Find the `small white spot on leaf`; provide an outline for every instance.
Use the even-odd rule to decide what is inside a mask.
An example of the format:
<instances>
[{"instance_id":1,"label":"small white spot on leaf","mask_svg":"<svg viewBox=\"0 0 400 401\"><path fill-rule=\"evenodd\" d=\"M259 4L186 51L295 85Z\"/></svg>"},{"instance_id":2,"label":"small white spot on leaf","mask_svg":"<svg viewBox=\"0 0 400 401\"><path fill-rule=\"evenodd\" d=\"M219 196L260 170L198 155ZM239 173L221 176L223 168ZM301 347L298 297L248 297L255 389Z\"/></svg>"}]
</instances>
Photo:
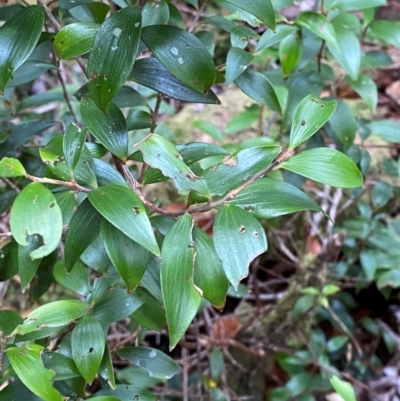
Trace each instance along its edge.
<instances>
[{"instance_id":1,"label":"small white spot on leaf","mask_svg":"<svg viewBox=\"0 0 400 401\"><path fill-rule=\"evenodd\" d=\"M177 48L176 47L172 47L171 49L171 53L175 55L178 55L179 52Z\"/></svg>"}]
</instances>

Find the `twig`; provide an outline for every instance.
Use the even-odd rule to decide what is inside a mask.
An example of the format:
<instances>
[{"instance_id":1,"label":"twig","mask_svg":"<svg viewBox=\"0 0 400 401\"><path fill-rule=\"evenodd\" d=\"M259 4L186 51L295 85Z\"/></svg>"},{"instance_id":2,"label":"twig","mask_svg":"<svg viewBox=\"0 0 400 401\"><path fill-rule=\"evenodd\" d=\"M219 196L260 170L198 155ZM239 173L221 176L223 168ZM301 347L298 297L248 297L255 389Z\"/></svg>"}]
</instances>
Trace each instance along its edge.
<instances>
[{"instance_id":1,"label":"twig","mask_svg":"<svg viewBox=\"0 0 400 401\"><path fill-rule=\"evenodd\" d=\"M192 32L198 21L205 7L206 3L206 1L205 0L197 12L193 21L191 25L188 29L189 34L191 32Z\"/></svg>"},{"instance_id":2,"label":"twig","mask_svg":"<svg viewBox=\"0 0 400 401\"><path fill-rule=\"evenodd\" d=\"M68 182L60 180L48 178L46 177L39 177L33 176L29 174L25 174L25 177L30 180L34 182L37 182L49 184L60 185L65 186L71 189L76 190L80 192L90 192L90 189L84 187L76 183L72 182Z\"/></svg>"},{"instance_id":3,"label":"twig","mask_svg":"<svg viewBox=\"0 0 400 401\"><path fill-rule=\"evenodd\" d=\"M321 68L322 62L321 64L322 56L325 44L325 41L323 40L319 51L317 55L317 61L318 73L321 73Z\"/></svg>"},{"instance_id":4,"label":"twig","mask_svg":"<svg viewBox=\"0 0 400 401\"><path fill-rule=\"evenodd\" d=\"M10 180L6 177L2 177L2 180L6 182L11 188L17 192L20 192L20 189Z\"/></svg>"},{"instance_id":5,"label":"twig","mask_svg":"<svg viewBox=\"0 0 400 401\"><path fill-rule=\"evenodd\" d=\"M151 114L151 122L154 126L156 124L161 103L163 99L164 95L160 93L158 93L156 104Z\"/></svg>"}]
</instances>

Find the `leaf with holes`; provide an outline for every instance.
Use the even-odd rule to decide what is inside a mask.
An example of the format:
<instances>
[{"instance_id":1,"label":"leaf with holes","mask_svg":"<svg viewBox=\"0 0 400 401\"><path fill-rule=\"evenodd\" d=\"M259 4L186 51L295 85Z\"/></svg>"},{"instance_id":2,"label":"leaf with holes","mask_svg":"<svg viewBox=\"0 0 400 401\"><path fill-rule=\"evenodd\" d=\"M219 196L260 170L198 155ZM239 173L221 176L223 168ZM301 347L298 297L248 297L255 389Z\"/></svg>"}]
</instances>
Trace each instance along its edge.
<instances>
[{"instance_id":1,"label":"leaf with holes","mask_svg":"<svg viewBox=\"0 0 400 401\"><path fill-rule=\"evenodd\" d=\"M92 315L87 315L80 319L72 332L71 343L72 356L79 371L86 381L91 384L95 377L99 369L103 356L105 348L105 337L103 328Z\"/></svg>"},{"instance_id":2,"label":"leaf with holes","mask_svg":"<svg viewBox=\"0 0 400 401\"><path fill-rule=\"evenodd\" d=\"M62 233L62 213L51 191L39 183L31 183L20 192L15 200L11 211L10 222L11 231L15 240L22 246L26 246L33 242L37 245L30 253L31 259L38 259L48 255L56 249L60 241Z\"/></svg>"},{"instance_id":3,"label":"leaf with holes","mask_svg":"<svg viewBox=\"0 0 400 401\"><path fill-rule=\"evenodd\" d=\"M291 128L289 150L292 150L307 140L323 126L329 119L335 111L336 107L336 100L326 101L321 100L313 95L309 95L301 101L297 109Z\"/></svg>"},{"instance_id":4,"label":"leaf with holes","mask_svg":"<svg viewBox=\"0 0 400 401\"><path fill-rule=\"evenodd\" d=\"M215 220L213 233L216 252L222 261L225 273L232 285L237 289L241 280L248 275L249 265L253 259L267 250L267 240L264 229L260 223L253 215L234 205L225 205L220 210Z\"/></svg>"},{"instance_id":5,"label":"leaf with holes","mask_svg":"<svg viewBox=\"0 0 400 401\"><path fill-rule=\"evenodd\" d=\"M95 102L102 111L106 111L107 106L126 81L133 67L138 49L141 31L141 12L138 7L128 6L111 15L101 26L94 37L93 43L88 62L89 90L92 95Z\"/></svg>"},{"instance_id":6,"label":"leaf with holes","mask_svg":"<svg viewBox=\"0 0 400 401\"><path fill-rule=\"evenodd\" d=\"M170 349L174 348L187 329L196 314L201 301L200 289L196 288L193 282L193 276L195 252L192 234L193 226L193 221L190 215L184 214L167 234L164 239L162 247L161 261L161 281L162 297L164 302L166 313L170 339Z\"/></svg>"}]
</instances>

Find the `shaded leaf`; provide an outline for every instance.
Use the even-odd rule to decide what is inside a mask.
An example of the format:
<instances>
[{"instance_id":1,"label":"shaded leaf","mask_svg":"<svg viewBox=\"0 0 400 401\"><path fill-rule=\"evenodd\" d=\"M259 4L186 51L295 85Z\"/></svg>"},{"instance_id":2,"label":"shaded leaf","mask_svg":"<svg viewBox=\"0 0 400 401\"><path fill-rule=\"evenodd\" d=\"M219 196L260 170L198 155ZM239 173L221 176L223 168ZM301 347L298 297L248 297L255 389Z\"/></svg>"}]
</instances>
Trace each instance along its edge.
<instances>
[{"instance_id":1,"label":"shaded leaf","mask_svg":"<svg viewBox=\"0 0 400 401\"><path fill-rule=\"evenodd\" d=\"M65 355L58 352L51 352L47 351L42 353L42 358L45 368L53 370L56 374L54 381L66 380L72 378L81 376L75 364L74 360Z\"/></svg>"},{"instance_id":2,"label":"shaded leaf","mask_svg":"<svg viewBox=\"0 0 400 401\"><path fill-rule=\"evenodd\" d=\"M166 24L168 21L170 16L170 12L167 1L162 0L151 0L146 2L142 10L142 27L153 25L162 24Z\"/></svg>"},{"instance_id":3,"label":"shaded leaf","mask_svg":"<svg viewBox=\"0 0 400 401\"><path fill-rule=\"evenodd\" d=\"M372 122L368 124L368 128L372 131L373 134L378 136L387 141L395 143L400 143L400 123L390 120L378 120Z\"/></svg>"},{"instance_id":4,"label":"shaded leaf","mask_svg":"<svg viewBox=\"0 0 400 401\"><path fill-rule=\"evenodd\" d=\"M330 6L330 9L337 9L341 11L353 11L360 10L382 6L386 6L386 0L334 0Z\"/></svg>"},{"instance_id":5,"label":"shaded leaf","mask_svg":"<svg viewBox=\"0 0 400 401\"><path fill-rule=\"evenodd\" d=\"M347 103L340 99L337 99L336 102L337 102L336 109L329 121L331 127L343 145L347 148L353 144L355 137L357 129L357 121L352 110Z\"/></svg>"},{"instance_id":6,"label":"shaded leaf","mask_svg":"<svg viewBox=\"0 0 400 401\"><path fill-rule=\"evenodd\" d=\"M400 28L395 22L386 20L374 20L369 26L370 30L380 39L384 41L397 47L400 47Z\"/></svg>"},{"instance_id":7,"label":"shaded leaf","mask_svg":"<svg viewBox=\"0 0 400 401\"><path fill-rule=\"evenodd\" d=\"M32 260L31 253L40 247L41 243L39 241L35 241L35 237L28 241L28 246L18 245L18 271L20 278L21 282L21 286L22 292L25 292L26 288L31 281L35 275L38 268L42 260L42 258Z\"/></svg>"},{"instance_id":8,"label":"shaded leaf","mask_svg":"<svg viewBox=\"0 0 400 401\"><path fill-rule=\"evenodd\" d=\"M294 156L280 165L283 168L291 171L318 182L328 185L344 188L353 188L362 186L363 182L361 173L355 164L351 160L351 159L342 153L332 148L316 148L304 151Z\"/></svg>"},{"instance_id":9,"label":"shaded leaf","mask_svg":"<svg viewBox=\"0 0 400 401\"><path fill-rule=\"evenodd\" d=\"M276 30L268 29L264 32L257 44L256 51L258 52L267 48L275 45L280 42L285 38L296 31L298 31L296 27L289 25L280 24L276 26Z\"/></svg>"},{"instance_id":10,"label":"shaded leaf","mask_svg":"<svg viewBox=\"0 0 400 401\"><path fill-rule=\"evenodd\" d=\"M88 86L95 102L101 110L105 111L109 103L126 81L132 69L138 49L141 30L141 12L138 7L129 6L111 15L101 26L94 37L93 43L88 62L88 74L90 80Z\"/></svg>"},{"instance_id":11,"label":"shaded leaf","mask_svg":"<svg viewBox=\"0 0 400 401\"><path fill-rule=\"evenodd\" d=\"M54 372L45 368L41 358L41 353L44 348L43 346L36 344L26 344L21 347L11 347L6 350L7 355L14 370L23 383L35 394L45 401L63 401L64 399L59 392L54 389L51 382L55 374Z\"/></svg>"},{"instance_id":12,"label":"shaded leaf","mask_svg":"<svg viewBox=\"0 0 400 401\"><path fill-rule=\"evenodd\" d=\"M53 274L56 281L66 288L67 288L84 296L88 295L90 290L89 273L89 268L82 263L79 259L70 272L67 272L64 262L60 260L55 264Z\"/></svg>"},{"instance_id":13,"label":"shaded leaf","mask_svg":"<svg viewBox=\"0 0 400 401\"><path fill-rule=\"evenodd\" d=\"M227 55L226 63L226 67L225 84L228 85L234 81L251 63L254 57L253 55L237 47L232 47L229 51Z\"/></svg>"},{"instance_id":14,"label":"shaded leaf","mask_svg":"<svg viewBox=\"0 0 400 401\"><path fill-rule=\"evenodd\" d=\"M156 255L160 254L159 248L155 239L153 231L144 207L137 195L127 188L116 185L108 185L102 187L95 191L91 191L88 195L90 201L100 214L127 236L141 245Z\"/></svg>"},{"instance_id":15,"label":"shaded leaf","mask_svg":"<svg viewBox=\"0 0 400 401\"><path fill-rule=\"evenodd\" d=\"M362 74L359 74L358 79L354 80L347 76L346 79L350 85L361 97L367 105L372 112L374 112L376 108L378 100L378 96L377 89L376 85L372 79L366 75Z\"/></svg>"},{"instance_id":16,"label":"shaded leaf","mask_svg":"<svg viewBox=\"0 0 400 401\"><path fill-rule=\"evenodd\" d=\"M98 373L108 384L111 388L115 390L116 388L114 373L114 368L110 350L106 340L104 354L100 366Z\"/></svg>"},{"instance_id":17,"label":"shaded leaf","mask_svg":"<svg viewBox=\"0 0 400 401\"><path fill-rule=\"evenodd\" d=\"M3 309L4 310L0 310L0 330L4 336L7 336L12 333L15 328L23 321L23 318L18 314L15 311Z\"/></svg>"},{"instance_id":18,"label":"shaded leaf","mask_svg":"<svg viewBox=\"0 0 400 401\"><path fill-rule=\"evenodd\" d=\"M0 94L3 94L6 85L13 74L24 62L29 56L34 49L38 41L42 31L44 20L44 8L36 5L25 7L4 23L0 30L0 41L2 48L0 54Z\"/></svg>"},{"instance_id":19,"label":"shaded leaf","mask_svg":"<svg viewBox=\"0 0 400 401\"><path fill-rule=\"evenodd\" d=\"M223 263L225 273L233 287L237 289L241 280L248 275L248 270L250 262L256 257L267 250L267 239L263 228L257 219L251 214L234 205L225 205L220 209L215 220L213 233L216 252Z\"/></svg>"},{"instance_id":20,"label":"shaded leaf","mask_svg":"<svg viewBox=\"0 0 400 401\"><path fill-rule=\"evenodd\" d=\"M141 38L159 61L175 76L186 85L201 93L206 94L215 80L216 76L214 63L212 58L207 49L199 39L186 31L176 27L165 25L155 25L143 28Z\"/></svg>"},{"instance_id":21,"label":"shaded leaf","mask_svg":"<svg viewBox=\"0 0 400 401\"><path fill-rule=\"evenodd\" d=\"M182 157L185 163L190 165L200 160L210 157L214 156L227 155L231 155L230 151L220 146L213 144L201 142L192 142L181 145L175 146Z\"/></svg>"},{"instance_id":22,"label":"shaded leaf","mask_svg":"<svg viewBox=\"0 0 400 401\"><path fill-rule=\"evenodd\" d=\"M119 349L117 353L122 359L126 359L149 372L150 377L162 379L169 379L179 372L181 369L179 365L171 358L162 352L153 348L141 346L131 346Z\"/></svg>"},{"instance_id":23,"label":"shaded leaf","mask_svg":"<svg viewBox=\"0 0 400 401\"><path fill-rule=\"evenodd\" d=\"M62 213L63 221L63 225L69 225L71 219L74 213L75 201L75 197L73 191L62 191L64 192L59 192L54 194L56 201L59 206Z\"/></svg>"},{"instance_id":24,"label":"shaded leaf","mask_svg":"<svg viewBox=\"0 0 400 401\"><path fill-rule=\"evenodd\" d=\"M132 401L132 397L134 400L135 398L141 401L157 401L158 397L150 392L150 391L144 388L139 387L131 385L121 384L117 385L115 390L109 389L103 389L99 391L94 394L96 396L109 396L118 397L122 401Z\"/></svg>"},{"instance_id":25,"label":"shaded leaf","mask_svg":"<svg viewBox=\"0 0 400 401\"><path fill-rule=\"evenodd\" d=\"M39 183L31 183L20 192L15 200L11 211L10 220L10 226L14 239L22 246L28 246L31 242L35 242L38 246L34 248L30 254L31 259L37 259L48 255L55 250L59 243L62 233L62 216L61 211L51 191Z\"/></svg>"},{"instance_id":26,"label":"shaded leaf","mask_svg":"<svg viewBox=\"0 0 400 401\"><path fill-rule=\"evenodd\" d=\"M200 290L196 288L193 282L194 258L194 247L192 235L193 223L191 216L183 215L167 234L164 239L162 247L161 268L161 283L162 295L165 307L168 325L170 341L170 349L174 348L190 324L196 313L200 304L201 300Z\"/></svg>"}]
</instances>

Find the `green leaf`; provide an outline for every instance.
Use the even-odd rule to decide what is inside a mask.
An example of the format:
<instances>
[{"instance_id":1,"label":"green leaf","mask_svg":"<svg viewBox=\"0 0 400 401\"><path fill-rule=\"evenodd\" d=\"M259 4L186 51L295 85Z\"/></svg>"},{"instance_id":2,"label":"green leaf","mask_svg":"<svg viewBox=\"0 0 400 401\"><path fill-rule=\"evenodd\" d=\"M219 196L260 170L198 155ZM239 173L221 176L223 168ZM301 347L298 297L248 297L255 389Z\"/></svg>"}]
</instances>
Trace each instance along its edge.
<instances>
[{"instance_id":1,"label":"green leaf","mask_svg":"<svg viewBox=\"0 0 400 401\"><path fill-rule=\"evenodd\" d=\"M231 152L223 147L213 144L201 142L192 142L182 145L177 145L176 147L186 164L192 164L200 160L210 157L214 156L227 155L231 155Z\"/></svg>"},{"instance_id":2,"label":"green leaf","mask_svg":"<svg viewBox=\"0 0 400 401\"><path fill-rule=\"evenodd\" d=\"M342 397L344 401L356 401L356 397L355 392L353 386L349 383L342 380L338 377L337 376L333 376L330 380L330 382L332 386L338 394Z\"/></svg>"},{"instance_id":3,"label":"green leaf","mask_svg":"<svg viewBox=\"0 0 400 401\"><path fill-rule=\"evenodd\" d=\"M176 27L165 25L155 25L143 28L141 38L158 60L175 76L186 85L201 93L206 94L215 81L216 76L214 63L210 54L207 49L199 39L186 31Z\"/></svg>"},{"instance_id":4,"label":"green leaf","mask_svg":"<svg viewBox=\"0 0 400 401\"><path fill-rule=\"evenodd\" d=\"M127 236L141 245L159 257L160 252L148 217L144 207L137 195L127 188L116 185L109 185L102 187L95 191L91 191L88 195L90 201L100 214Z\"/></svg>"},{"instance_id":5,"label":"green leaf","mask_svg":"<svg viewBox=\"0 0 400 401\"><path fill-rule=\"evenodd\" d=\"M280 165L283 168L291 171L318 182L328 185L344 188L353 188L362 186L363 182L361 173L355 164L351 160L351 159L342 153L332 148L316 148L301 152Z\"/></svg>"},{"instance_id":6,"label":"green leaf","mask_svg":"<svg viewBox=\"0 0 400 401\"><path fill-rule=\"evenodd\" d=\"M256 181L239 193L236 197L229 201L229 203L238 206L260 218L270 219L278 216L305 210L309 210L324 213L320 206L311 198L295 186L283 181L277 180L270 178L263 178Z\"/></svg>"},{"instance_id":7,"label":"green leaf","mask_svg":"<svg viewBox=\"0 0 400 401\"><path fill-rule=\"evenodd\" d=\"M256 0L252 1L232 0L226 0L230 3L239 8L244 10L253 15L259 19L267 25L271 30L275 31L275 14L270 0Z\"/></svg>"},{"instance_id":8,"label":"green leaf","mask_svg":"<svg viewBox=\"0 0 400 401\"><path fill-rule=\"evenodd\" d=\"M59 392L53 388L51 382L55 374L54 371L49 370L44 367L41 357L41 353L44 348L43 346L36 344L26 344L21 347L11 347L6 350L7 355L14 370L23 383L27 387L35 394L45 401L63 401L64 399Z\"/></svg>"},{"instance_id":9,"label":"green leaf","mask_svg":"<svg viewBox=\"0 0 400 401\"><path fill-rule=\"evenodd\" d=\"M97 181L99 186L112 185L119 185L127 187L127 183L121 174L113 167L108 163L102 160L98 159L94 159L94 164Z\"/></svg>"},{"instance_id":10,"label":"green leaf","mask_svg":"<svg viewBox=\"0 0 400 401\"><path fill-rule=\"evenodd\" d=\"M361 49L359 40L352 30L345 26L339 23L335 23L335 18L332 22L335 31L337 47L333 46L332 44L327 42L328 48L334 58L344 69L353 80L357 80L359 73L361 61Z\"/></svg>"},{"instance_id":11,"label":"green leaf","mask_svg":"<svg viewBox=\"0 0 400 401\"><path fill-rule=\"evenodd\" d=\"M326 346L327 350L327 351L332 353L337 351L341 349L349 340L348 336L340 335L332 338L328 341Z\"/></svg>"},{"instance_id":12,"label":"green leaf","mask_svg":"<svg viewBox=\"0 0 400 401\"><path fill-rule=\"evenodd\" d=\"M76 366L74 360L58 352L43 352L42 357L43 363L46 369L50 369L55 371L56 375L53 381L67 380L71 378L77 377L81 376Z\"/></svg>"},{"instance_id":13,"label":"green leaf","mask_svg":"<svg viewBox=\"0 0 400 401\"><path fill-rule=\"evenodd\" d=\"M56 249L61 238L62 232L62 216L61 211L51 191L39 183L31 183L20 192L14 202L10 217L10 226L14 239L22 246L27 246L32 241L39 245L30 253L31 259L38 259L48 255Z\"/></svg>"},{"instance_id":14,"label":"green leaf","mask_svg":"<svg viewBox=\"0 0 400 401\"><path fill-rule=\"evenodd\" d=\"M400 123L390 120L378 120L372 122L368 124L368 128L372 131L373 134L378 136L387 141L395 143L400 143Z\"/></svg>"},{"instance_id":15,"label":"green leaf","mask_svg":"<svg viewBox=\"0 0 400 401\"><path fill-rule=\"evenodd\" d=\"M305 372L303 373L299 373L292 376L290 380L286 383L285 387L289 392L292 397L296 397L302 393L307 389L310 384L311 380L311 376L309 372Z\"/></svg>"},{"instance_id":16,"label":"green leaf","mask_svg":"<svg viewBox=\"0 0 400 401\"><path fill-rule=\"evenodd\" d=\"M251 63L255 57L253 55L237 47L232 47L229 51L227 55L226 64L226 69L225 84L228 85L234 81Z\"/></svg>"},{"instance_id":17,"label":"green leaf","mask_svg":"<svg viewBox=\"0 0 400 401\"><path fill-rule=\"evenodd\" d=\"M194 258L195 260L194 245L192 236L193 222L192 217L186 214L180 218L174 226L167 234L164 239L162 247L161 264L161 283L162 295L165 307L168 325L170 341L170 349L174 348L187 329L198 310L201 300L200 290L193 283Z\"/></svg>"},{"instance_id":18,"label":"green leaf","mask_svg":"<svg viewBox=\"0 0 400 401\"><path fill-rule=\"evenodd\" d=\"M79 21L87 23L95 23L102 24L110 10L110 6L104 3L93 1L88 1L76 0L74 6L68 10L70 15ZM74 0L68 0L71 2Z\"/></svg>"},{"instance_id":19,"label":"green leaf","mask_svg":"<svg viewBox=\"0 0 400 401\"><path fill-rule=\"evenodd\" d=\"M285 38L291 34L297 31L296 27L289 25L279 24L276 27L275 33L272 29L267 29L263 34L258 42L256 47L256 51L259 52L265 49L273 46L281 42Z\"/></svg>"},{"instance_id":20,"label":"green leaf","mask_svg":"<svg viewBox=\"0 0 400 401\"><path fill-rule=\"evenodd\" d=\"M28 246L18 245L18 272L20 276L22 292L26 292L24 291L33 278L42 260L42 258L32 260L31 256L31 252L35 251L41 245L37 238L33 237L29 242Z\"/></svg>"},{"instance_id":21,"label":"green leaf","mask_svg":"<svg viewBox=\"0 0 400 401\"><path fill-rule=\"evenodd\" d=\"M113 322L126 318L139 308L144 303L144 297L139 288L131 295L121 288L108 288L104 294L96 301L93 307L93 315L102 326L106 327Z\"/></svg>"},{"instance_id":22,"label":"green leaf","mask_svg":"<svg viewBox=\"0 0 400 401\"><path fill-rule=\"evenodd\" d=\"M107 106L126 81L131 71L137 54L141 30L141 12L138 7L129 6L111 15L101 26L94 37L92 48L88 62L88 74L90 80L88 86L95 102L101 110L106 111Z\"/></svg>"},{"instance_id":23,"label":"green leaf","mask_svg":"<svg viewBox=\"0 0 400 401\"><path fill-rule=\"evenodd\" d=\"M355 11L387 5L386 0L336 0L332 2L329 8L333 10L337 9L341 11Z\"/></svg>"},{"instance_id":24,"label":"green leaf","mask_svg":"<svg viewBox=\"0 0 400 401\"><path fill-rule=\"evenodd\" d=\"M90 291L89 272L89 268L82 263L79 259L75 264L71 271L68 273L66 269L65 264L60 260L55 264L53 274L56 281L66 288L67 288L84 296L88 295Z\"/></svg>"},{"instance_id":25,"label":"green leaf","mask_svg":"<svg viewBox=\"0 0 400 401\"><path fill-rule=\"evenodd\" d=\"M102 227L102 234L106 251L117 271L124 281L129 292L132 292L137 286L142 278L147 266L150 256L149 251L128 237L122 232L106 220L103 220Z\"/></svg>"},{"instance_id":26,"label":"green leaf","mask_svg":"<svg viewBox=\"0 0 400 401\"><path fill-rule=\"evenodd\" d=\"M125 347L117 351L117 353L122 359L126 359L149 372L150 377L162 379L169 379L182 370L179 365L167 355L160 351L153 348L140 346L130 347Z\"/></svg>"},{"instance_id":27,"label":"green leaf","mask_svg":"<svg viewBox=\"0 0 400 401\"><path fill-rule=\"evenodd\" d=\"M210 168L205 175L209 190L212 195L222 195L229 191L230 189L238 187L244 183L247 179L260 172L269 166L274 158L278 155L281 149L279 146L266 146L264 147L257 147L245 149L240 151L235 155L237 160L235 165L235 158L229 158L233 163L226 162L219 165L220 166Z\"/></svg>"},{"instance_id":28,"label":"green leaf","mask_svg":"<svg viewBox=\"0 0 400 401\"><path fill-rule=\"evenodd\" d=\"M89 52L93 42L93 38L101 25L94 23L79 22L70 24L62 28L57 34L54 40L54 47L58 57L60 60L73 58Z\"/></svg>"},{"instance_id":29,"label":"green leaf","mask_svg":"<svg viewBox=\"0 0 400 401\"><path fill-rule=\"evenodd\" d=\"M18 273L18 252L20 245L13 241L12 241L0 248L0 281L5 281L11 278Z\"/></svg>"},{"instance_id":30,"label":"green leaf","mask_svg":"<svg viewBox=\"0 0 400 401\"><path fill-rule=\"evenodd\" d=\"M339 51L336 39L335 31L332 25L328 19L324 15L314 12L309 11L301 13L295 22L304 27L308 29L316 35L323 39L334 48Z\"/></svg>"},{"instance_id":31,"label":"green leaf","mask_svg":"<svg viewBox=\"0 0 400 401\"><path fill-rule=\"evenodd\" d=\"M65 161L71 172L73 172L78 163L83 149L84 149L87 132L88 130L85 128L80 128L73 123L71 123L67 128L64 135L63 144L63 150Z\"/></svg>"},{"instance_id":32,"label":"green leaf","mask_svg":"<svg viewBox=\"0 0 400 401\"><path fill-rule=\"evenodd\" d=\"M217 126L207 121L203 121L199 120L200 121L194 121L192 124L193 127L197 128L205 133L217 141L221 141L223 140L223 136L221 132Z\"/></svg>"},{"instance_id":33,"label":"green leaf","mask_svg":"<svg viewBox=\"0 0 400 401\"><path fill-rule=\"evenodd\" d=\"M63 219L63 225L69 225L71 219L74 213L75 203L75 197L73 191L64 191L62 192L58 192L54 194L56 200L61 210Z\"/></svg>"},{"instance_id":34,"label":"green leaf","mask_svg":"<svg viewBox=\"0 0 400 401\"><path fill-rule=\"evenodd\" d=\"M337 102L336 109L329 121L329 124L342 144L347 148L353 144L355 137L357 129L357 121L352 110L348 104L341 99L337 99L336 102Z\"/></svg>"},{"instance_id":35,"label":"green leaf","mask_svg":"<svg viewBox=\"0 0 400 401\"><path fill-rule=\"evenodd\" d=\"M142 152L145 162L152 167L160 169L165 176L172 178L179 192L184 196L190 190L194 190L203 195L208 195L208 191L207 184L204 179L196 176L184 162L181 156L173 144L159 135L154 134L149 136L139 144L138 148Z\"/></svg>"},{"instance_id":36,"label":"green leaf","mask_svg":"<svg viewBox=\"0 0 400 401\"><path fill-rule=\"evenodd\" d=\"M65 264L67 272L70 272L84 251L94 240L99 235L102 217L91 204L88 199L85 199L79 206L71 220L65 242Z\"/></svg>"},{"instance_id":37,"label":"green leaf","mask_svg":"<svg viewBox=\"0 0 400 401\"><path fill-rule=\"evenodd\" d=\"M279 48L279 58L282 68L284 77L288 77L293 70L295 69L301 58L303 49L301 40L299 36L299 32L295 32L285 37L280 43Z\"/></svg>"},{"instance_id":38,"label":"green leaf","mask_svg":"<svg viewBox=\"0 0 400 401\"><path fill-rule=\"evenodd\" d=\"M353 80L349 77L345 77L347 81L350 85L361 97L373 113L376 109L378 98L378 94L376 85L372 79L366 75L360 73L357 80Z\"/></svg>"},{"instance_id":39,"label":"green leaf","mask_svg":"<svg viewBox=\"0 0 400 401\"><path fill-rule=\"evenodd\" d=\"M26 172L23 166L19 160L17 159L5 157L0 162L0 177L14 177L23 176L27 173Z\"/></svg>"},{"instance_id":40,"label":"green leaf","mask_svg":"<svg viewBox=\"0 0 400 401\"><path fill-rule=\"evenodd\" d=\"M376 282L377 288L381 289L385 287L398 288L400 287L400 271L396 269L392 269L382 274Z\"/></svg>"},{"instance_id":41,"label":"green leaf","mask_svg":"<svg viewBox=\"0 0 400 401\"><path fill-rule=\"evenodd\" d=\"M107 149L122 160L125 161L128 154L128 133L125 118L121 110L111 101L106 108L106 114L98 107L93 97L89 95L84 95L81 101L81 112L83 120L96 139Z\"/></svg>"},{"instance_id":42,"label":"green leaf","mask_svg":"<svg viewBox=\"0 0 400 401\"><path fill-rule=\"evenodd\" d=\"M172 98L188 102L211 104L220 104L219 100L212 90L209 90L205 95L193 89L179 80L171 73L155 58L151 57L137 60L133 68L129 78L139 84L150 88Z\"/></svg>"},{"instance_id":43,"label":"green leaf","mask_svg":"<svg viewBox=\"0 0 400 401\"><path fill-rule=\"evenodd\" d=\"M374 20L369 26L370 30L380 39L384 41L397 47L400 47L400 27L394 22L386 20Z\"/></svg>"},{"instance_id":44,"label":"green leaf","mask_svg":"<svg viewBox=\"0 0 400 401\"><path fill-rule=\"evenodd\" d=\"M0 30L0 41L1 45L0 60L0 94L2 95L7 83L19 66L20 67L33 51L41 35L44 21L44 8L39 6L34 5L26 7L6 21Z\"/></svg>"},{"instance_id":45,"label":"green leaf","mask_svg":"<svg viewBox=\"0 0 400 401\"><path fill-rule=\"evenodd\" d=\"M238 132L248 128L260 118L260 109L258 105L253 105L248 107L244 112L237 114L227 123L225 130L225 134L230 134Z\"/></svg>"},{"instance_id":46,"label":"green leaf","mask_svg":"<svg viewBox=\"0 0 400 401\"><path fill-rule=\"evenodd\" d=\"M169 20L170 14L169 8L167 2L163 0L151 0L146 2L143 8L142 13L142 27L153 25L162 24L167 24L168 20Z\"/></svg>"},{"instance_id":47,"label":"green leaf","mask_svg":"<svg viewBox=\"0 0 400 401\"><path fill-rule=\"evenodd\" d=\"M30 313L28 315L25 319L22 324L15 329L15 334L21 334L21 335L45 328L62 327L67 325L76 319L84 315L88 312L90 306L82 301L76 300L59 300L42 305Z\"/></svg>"},{"instance_id":48,"label":"green leaf","mask_svg":"<svg viewBox=\"0 0 400 401\"><path fill-rule=\"evenodd\" d=\"M374 187L371 194L373 202L377 208L385 206L388 202L393 196L394 195L393 191L393 187L389 184L387 182L379 181Z\"/></svg>"},{"instance_id":49,"label":"green leaf","mask_svg":"<svg viewBox=\"0 0 400 401\"><path fill-rule=\"evenodd\" d=\"M234 80L235 84L247 95L258 102L268 107L272 110L281 113L281 107L274 89L272 85L266 76L256 71L251 70L247 69Z\"/></svg>"},{"instance_id":50,"label":"green leaf","mask_svg":"<svg viewBox=\"0 0 400 401\"><path fill-rule=\"evenodd\" d=\"M203 297L212 303L217 308L221 309L224 307L226 295L228 288L228 281L224 271L222 263L217 254L213 241L203 230L196 226L194 226L193 233L193 237L196 255L194 266L194 275L193 280L196 286L200 288L203 292Z\"/></svg>"},{"instance_id":51,"label":"green leaf","mask_svg":"<svg viewBox=\"0 0 400 401\"><path fill-rule=\"evenodd\" d=\"M267 240L264 229L256 218L249 213L234 205L225 205L220 210L215 220L213 233L215 248L220 259L222 260L225 273L233 287L237 290L240 280L247 276L250 262L256 257L267 250Z\"/></svg>"},{"instance_id":52,"label":"green leaf","mask_svg":"<svg viewBox=\"0 0 400 401\"><path fill-rule=\"evenodd\" d=\"M102 327L92 315L87 315L80 319L72 332L71 341L72 356L79 371L85 380L90 384L92 383L99 369L103 356L105 348L105 335Z\"/></svg>"},{"instance_id":53,"label":"green leaf","mask_svg":"<svg viewBox=\"0 0 400 401\"><path fill-rule=\"evenodd\" d=\"M98 373L103 379L105 379L108 384L111 388L115 390L116 388L113 363L110 351L106 341L105 345L105 349Z\"/></svg>"},{"instance_id":54,"label":"green leaf","mask_svg":"<svg viewBox=\"0 0 400 401\"><path fill-rule=\"evenodd\" d=\"M118 398L122 401L132 401L132 396L137 397L138 400L143 401L157 401L158 397L150 392L150 391L144 388L138 387L131 385L119 384L121 385L117 385L115 390L109 389L103 389L95 393L96 396L113 396Z\"/></svg>"},{"instance_id":55,"label":"green leaf","mask_svg":"<svg viewBox=\"0 0 400 401\"><path fill-rule=\"evenodd\" d=\"M0 330L4 336L7 336L12 333L15 328L23 321L23 319L20 315L15 312L11 310L7 310L3 309L4 310L0 310Z\"/></svg>"},{"instance_id":56,"label":"green leaf","mask_svg":"<svg viewBox=\"0 0 400 401\"><path fill-rule=\"evenodd\" d=\"M156 299L151 293L143 291L144 295L144 301L142 305L131 315L131 319L137 322L141 325L152 330L160 331L164 329L166 322L165 310L159 299ZM145 284L142 280L142 285L145 286Z\"/></svg>"},{"instance_id":57,"label":"green leaf","mask_svg":"<svg viewBox=\"0 0 400 401\"><path fill-rule=\"evenodd\" d=\"M289 150L292 150L304 142L317 132L329 119L335 111L336 107L336 100L324 101L313 95L309 95L302 100L297 109L291 129Z\"/></svg>"}]
</instances>

